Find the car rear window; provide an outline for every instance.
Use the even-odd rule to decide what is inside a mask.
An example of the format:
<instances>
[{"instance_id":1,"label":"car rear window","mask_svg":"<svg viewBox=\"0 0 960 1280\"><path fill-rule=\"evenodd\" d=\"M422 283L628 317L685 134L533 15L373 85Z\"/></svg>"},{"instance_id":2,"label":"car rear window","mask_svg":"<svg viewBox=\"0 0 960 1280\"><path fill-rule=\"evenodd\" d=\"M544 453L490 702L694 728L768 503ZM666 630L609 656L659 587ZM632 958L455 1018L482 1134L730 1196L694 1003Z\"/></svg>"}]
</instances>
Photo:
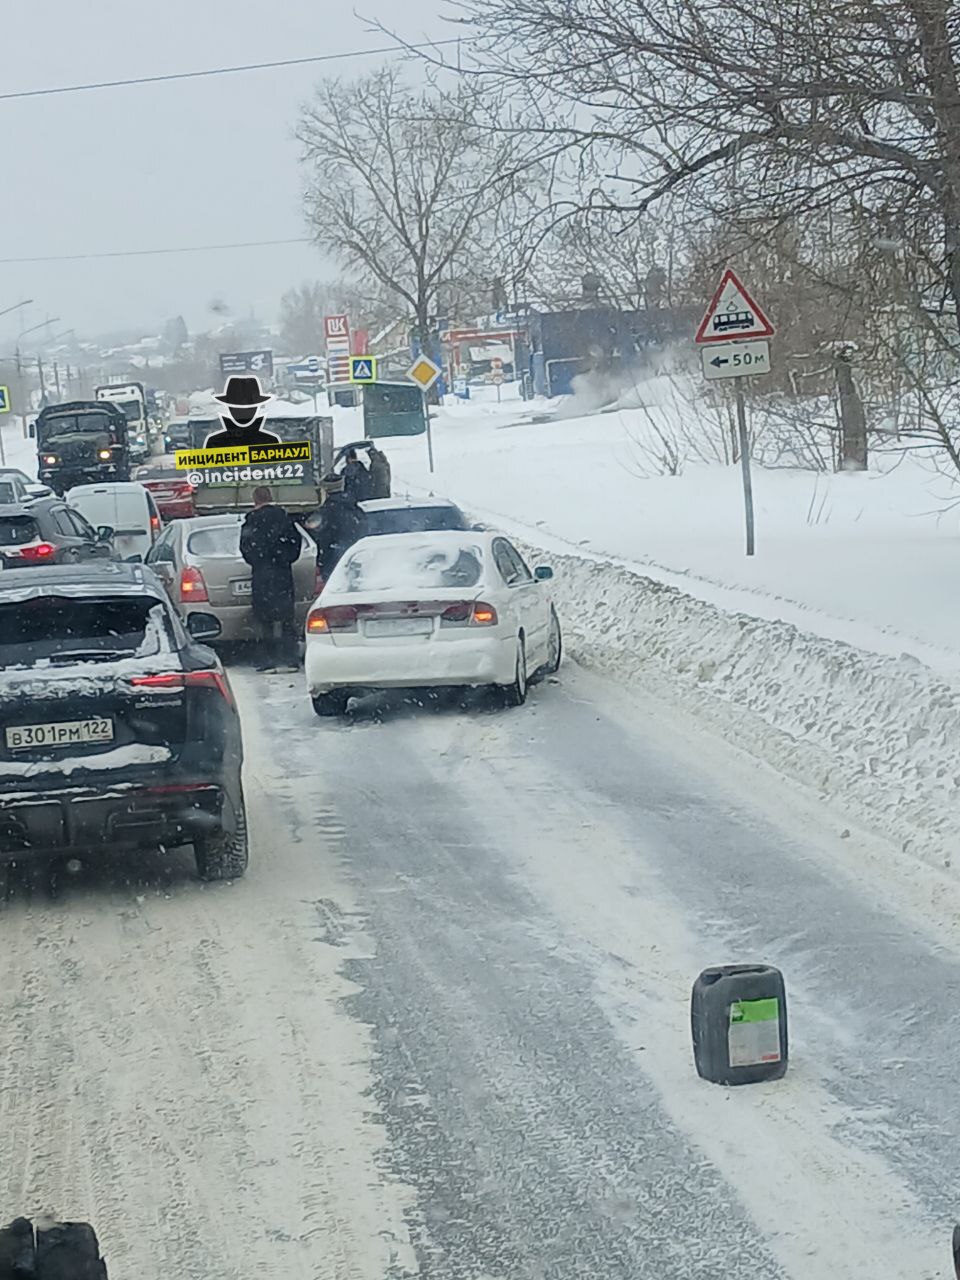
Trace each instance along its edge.
<instances>
[{"instance_id":1,"label":"car rear window","mask_svg":"<svg viewBox=\"0 0 960 1280\"><path fill-rule=\"evenodd\" d=\"M5 516L0 518L0 546L17 546L27 544L38 539L39 533L36 520L30 516Z\"/></svg>"},{"instance_id":2,"label":"car rear window","mask_svg":"<svg viewBox=\"0 0 960 1280\"><path fill-rule=\"evenodd\" d=\"M483 575L483 553L480 546L468 542L440 545L433 541L412 539L409 543L382 547L360 545L345 557L331 577L330 590L351 593L384 590L423 591L450 587L469 588L479 584Z\"/></svg>"},{"instance_id":3,"label":"car rear window","mask_svg":"<svg viewBox=\"0 0 960 1280\"><path fill-rule=\"evenodd\" d=\"M240 537L241 527L239 523L229 525L215 526L198 530L189 535L187 549L190 554L202 558L237 558L240 554Z\"/></svg>"},{"instance_id":4,"label":"car rear window","mask_svg":"<svg viewBox=\"0 0 960 1280\"><path fill-rule=\"evenodd\" d=\"M169 650L172 633L164 605L153 596L96 596L76 598L45 595L0 605L0 665L7 666L76 660L93 661L135 655L146 656Z\"/></svg>"},{"instance_id":5,"label":"car rear window","mask_svg":"<svg viewBox=\"0 0 960 1280\"><path fill-rule=\"evenodd\" d=\"M465 519L459 510L445 506L390 509L367 512L365 533L375 536L410 532L417 533L435 530L459 530L465 528Z\"/></svg>"}]
</instances>

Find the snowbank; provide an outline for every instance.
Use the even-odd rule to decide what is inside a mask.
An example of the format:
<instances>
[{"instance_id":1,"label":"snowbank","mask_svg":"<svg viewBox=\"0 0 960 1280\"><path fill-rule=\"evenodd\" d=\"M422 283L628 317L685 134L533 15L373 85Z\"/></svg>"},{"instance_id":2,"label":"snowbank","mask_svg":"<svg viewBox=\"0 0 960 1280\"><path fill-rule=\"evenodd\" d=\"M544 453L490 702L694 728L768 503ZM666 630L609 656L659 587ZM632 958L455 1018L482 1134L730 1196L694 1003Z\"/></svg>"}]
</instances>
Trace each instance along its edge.
<instances>
[{"instance_id":1,"label":"snowbank","mask_svg":"<svg viewBox=\"0 0 960 1280\"><path fill-rule=\"evenodd\" d=\"M912 657L884 658L800 630L786 623L726 612L667 585L612 564L599 564L574 556L552 556L557 604L563 622L567 652L587 667L597 668L624 682L643 684L680 701L731 743L817 791L831 807L888 835L907 853L947 867L960 838L960 685L950 685ZM527 547L530 557L543 560L543 552Z\"/></svg>"}]
</instances>

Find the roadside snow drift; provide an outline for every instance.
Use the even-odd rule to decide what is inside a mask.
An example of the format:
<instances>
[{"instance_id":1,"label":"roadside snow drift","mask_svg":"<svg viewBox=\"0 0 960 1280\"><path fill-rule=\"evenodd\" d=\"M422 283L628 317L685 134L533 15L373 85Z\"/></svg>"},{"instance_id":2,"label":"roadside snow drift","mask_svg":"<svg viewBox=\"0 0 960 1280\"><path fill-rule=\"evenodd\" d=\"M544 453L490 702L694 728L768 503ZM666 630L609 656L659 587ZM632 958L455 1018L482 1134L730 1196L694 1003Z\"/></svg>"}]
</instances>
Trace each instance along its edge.
<instances>
[{"instance_id":1,"label":"roadside snow drift","mask_svg":"<svg viewBox=\"0 0 960 1280\"><path fill-rule=\"evenodd\" d=\"M733 744L818 791L830 806L889 835L908 853L947 867L960 836L960 688L946 683L912 657L884 658L804 632L786 623L728 613L672 587L613 565L569 556L548 556L556 571L555 594L569 654L585 666L601 669L621 681L665 687ZM527 546L530 557L543 560L543 553Z\"/></svg>"}]
</instances>

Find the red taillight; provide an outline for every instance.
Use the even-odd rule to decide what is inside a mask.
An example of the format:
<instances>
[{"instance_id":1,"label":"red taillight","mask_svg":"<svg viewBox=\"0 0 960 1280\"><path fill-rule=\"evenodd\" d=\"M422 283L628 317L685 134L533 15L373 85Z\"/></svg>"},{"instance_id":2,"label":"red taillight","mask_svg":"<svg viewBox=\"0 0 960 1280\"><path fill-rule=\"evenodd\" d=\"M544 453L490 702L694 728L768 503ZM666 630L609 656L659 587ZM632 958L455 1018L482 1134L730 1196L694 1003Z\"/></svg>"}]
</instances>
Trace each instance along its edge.
<instances>
[{"instance_id":1,"label":"red taillight","mask_svg":"<svg viewBox=\"0 0 960 1280\"><path fill-rule=\"evenodd\" d=\"M182 689L188 687L203 687L215 689L228 703L233 704L233 697L224 672L215 670L202 670L182 673L174 672L131 677L130 682L132 686L159 689Z\"/></svg>"},{"instance_id":2,"label":"red taillight","mask_svg":"<svg viewBox=\"0 0 960 1280\"><path fill-rule=\"evenodd\" d=\"M308 634L328 634L334 632L355 632L357 628L357 610L351 606L334 606L325 608L315 608L309 612L306 622L306 630Z\"/></svg>"},{"instance_id":3,"label":"red taillight","mask_svg":"<svg viewBox=\"0 0 960 1280\"><path fill-rule=\"evenodd\" d=\"M498 616L495 608L491 605L481 601L473 602L468 601L455 603L446 607L440 615L441 626L461 626L466 625L489 626L498 625Z\"/></svg>"},{"instance_id":4,"label":"red taillight","mask_svg":"<svg viewBox=\"0 0 960 1280\"><path fill-rule=\"evenodd\" d=\"M157 534L160 530L161 524L160 518L156 515L151 515L150 520L151 530L153 534Z\"/></svg>"},{"instance_id":5,"label":"red taillight","mask_svg":"<svg viewBox=\"0 0 960 1280\"><path fill-rule=\"evenodd\" d=\"M18 548L9 549L19 555L22 559L33 562L45 561L53 557L56 551L56 546L48 542L43 541L32 544L24 545Z\"/></svg>"},{"instance_id":6,"label":"red taillight","mask_svg":"<svg viewBox=\"0 0 960 1280\"><path fill-rule=\"evenodd\" d=\"M181 570L180 581L180 602L208 602L209 598L204 578L200 570L193 566L186 566Z\"/></svg>"}]
</instances>

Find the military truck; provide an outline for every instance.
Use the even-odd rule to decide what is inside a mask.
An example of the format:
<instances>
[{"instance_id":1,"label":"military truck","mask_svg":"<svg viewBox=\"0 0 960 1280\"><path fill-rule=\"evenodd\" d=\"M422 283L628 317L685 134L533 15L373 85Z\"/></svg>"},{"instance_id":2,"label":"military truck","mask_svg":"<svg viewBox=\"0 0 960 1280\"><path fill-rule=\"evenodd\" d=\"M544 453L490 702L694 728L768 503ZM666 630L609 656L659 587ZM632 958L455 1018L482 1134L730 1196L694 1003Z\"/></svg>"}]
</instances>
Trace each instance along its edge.
<instances>
[{"instance_id":1,"label":"military truck","mask_svg":"<svg viewBox=\"0 0 960 1280\"><path fill-rule=\"evenodd\" d=\"M253 490L262 485L270 487L278 503L292 514L305 513L315 510L322 500L320 479L333 466L333 418L320 416L300 417L271 416L268 412L262 428L274 434L283 442L309 441L311 445L311 461L270 465L257 465L238 468L208 468L196 473L201 482L194 482L194 506L198 515L215 514L225 511L243 512L253 508ZM180 448L202 449L208 437L223 430L223 424L219 418L191 417L189 421L189 444Z\"/></svg>"},{"instance_id":2,"label":"military truck","mask_svg":"<svg viewBox=\"0 0 960 1280\"><path fill-rule=\"evenodd\" d=\"M128 481L130 477L130 457L126 416L117 405L102 401L79 401L52 405L42 409L29 431L37 443L38 479L61 496L76 485L109 481Z\"/></svg>"}]
</instances>

